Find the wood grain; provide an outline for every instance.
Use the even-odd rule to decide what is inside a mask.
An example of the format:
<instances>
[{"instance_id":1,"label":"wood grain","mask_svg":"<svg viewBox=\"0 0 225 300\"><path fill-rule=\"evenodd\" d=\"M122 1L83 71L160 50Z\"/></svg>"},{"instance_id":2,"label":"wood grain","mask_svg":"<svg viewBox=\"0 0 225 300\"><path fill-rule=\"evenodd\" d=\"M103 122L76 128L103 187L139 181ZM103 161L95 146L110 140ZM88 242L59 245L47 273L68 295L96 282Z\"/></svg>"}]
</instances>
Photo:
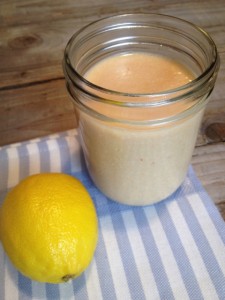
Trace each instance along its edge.
<instances>
[{"instance_id":1,"label":"wood grain","mask_svg":"<svg viewBox=\"0 0 225 300\"><path fill-rule=\"evenodd\" d=\"M63 131L69 128L73 128L77 125L73 106L66 89L64 79L62 80L55 80L19 88L0 91L0 97L1 101L0 110L1 122L0 141L0 145L12 143L33 138L34 137L47 135L54 132Z\"/></svg>"},{"instance_id":2,"label":"wood grain","mask_svg":"<svg viewBox=\"0 0 225 300\"><path fill-rule=\"evenodd\" d=\"M224 0L190 1L166 0L153 1L147 0L84 0L80 1L70 0L56 0L52 1L34 0L1 0L0 5L0 134L0 145L8 144L73 128L76 126L76 121L73 106L66 89L61 64L65 46L72 34L85 25L100 18L121 13L144 12L149 12L167 14L185 19L192 22L206 30L212 37L217 45L221 60L221 65L216 86L210 98L203 120L192 161L195 171L209 194L218 206L225 220L225 4Z\"/></svg>"},{"instance_id":3,"label":"wood grain","mask_svg":"<svg viewBox=\"0 0 225 300\"><path fill-rule=\"evenodd\" d=\"M225 143L218 143L214 144L198 147L196 147L192 158L192 164L195 171L202 184L208 193L217 205L220 210L223 217L225 220Z\"/></svg>"},{"instance_id":4,"label":"wood grain","mask_svg":"<svg viewBox=\"0 0 225 300\"><path fill-rule=\"evenodd\" d=\"M65 46L72 34L83 26L92 21L109 15L128 12L150 12L165 13L183 18L205 28L210 33L217 43L219 50L224 51L225 47L225 40L221 38L224 25L224 6L222 2L213 1L190 1L180 4L180 1L123 1L95 1L85 0L78 4L78 1L66 1L65 5L60 1L15 1L1 2L0 7L2 23L0 27L1 43L1 49L0 56L1 60L0 73L0 87L6 87L27 82L32 82L62 77L62 72L61 63Z\"/></svg>"}]
</instances>

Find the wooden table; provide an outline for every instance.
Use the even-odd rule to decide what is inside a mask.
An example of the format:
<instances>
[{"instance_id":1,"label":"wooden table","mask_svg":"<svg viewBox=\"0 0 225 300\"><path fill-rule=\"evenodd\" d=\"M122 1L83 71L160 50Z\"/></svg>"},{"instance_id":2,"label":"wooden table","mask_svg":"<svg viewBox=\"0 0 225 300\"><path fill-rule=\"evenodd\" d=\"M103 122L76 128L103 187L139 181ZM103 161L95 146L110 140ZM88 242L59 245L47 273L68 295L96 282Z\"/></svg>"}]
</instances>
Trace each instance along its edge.
<instances>
[{"instance_id":1,"label":"wooden table","mask_svg":"<svg viewBox=\"0 0 225 300\"><path fill-rule=\"evenodd\" d=\"M120 13L143 12L151 12L167 14L182 18L202 27L211 35L217 45L221 59L221 67L216 86L205 113L192 161L195 170L202 183L219 208L225 220L225 1L213 0L197 1L163 0L159 1L141 0L56 0L52 1L30 0L1 0L0 5L0 125L0 145L4 145L70 129L76 126L76 122L72 104L66 90L61 63L65 46L72 34L86 24L99 18Z\"/></svg>"}]
</instances>

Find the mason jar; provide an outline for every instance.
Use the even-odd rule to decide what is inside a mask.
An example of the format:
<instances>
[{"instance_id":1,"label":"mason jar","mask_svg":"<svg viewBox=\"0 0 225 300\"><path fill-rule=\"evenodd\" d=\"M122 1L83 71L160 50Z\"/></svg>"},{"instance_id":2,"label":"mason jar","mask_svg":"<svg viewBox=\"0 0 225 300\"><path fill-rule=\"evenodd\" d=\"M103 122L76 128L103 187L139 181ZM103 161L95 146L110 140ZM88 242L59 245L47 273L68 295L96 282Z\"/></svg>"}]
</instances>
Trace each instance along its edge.
<instances>
[{"instance_id":1,"label":"mason jar","mask_svg":"<svg viewBox=\"0 0 225 300\"><path fill-rule=\"evenodd\" d=\"M69 41L65 49L63 65L68 90L75 106L80 140L89 174L99 190L111 199L127 205L148 205L163 200L177 190L184 180L189 166L205 107L208 101L208 97L213 90L219 67L219 58L215 44L208 34L200 28L186 21L171 16L156 14L127 14L104 18L92 23L75 33ZM175 88L153 92L143 93L123 92L97 85L87 79L85 75L96 64L115 55L124 54L140 53L163 56L181 63L193 74L193 80ZM108 72L110 81L110 68Z\"/></svg>"}]
</instances>

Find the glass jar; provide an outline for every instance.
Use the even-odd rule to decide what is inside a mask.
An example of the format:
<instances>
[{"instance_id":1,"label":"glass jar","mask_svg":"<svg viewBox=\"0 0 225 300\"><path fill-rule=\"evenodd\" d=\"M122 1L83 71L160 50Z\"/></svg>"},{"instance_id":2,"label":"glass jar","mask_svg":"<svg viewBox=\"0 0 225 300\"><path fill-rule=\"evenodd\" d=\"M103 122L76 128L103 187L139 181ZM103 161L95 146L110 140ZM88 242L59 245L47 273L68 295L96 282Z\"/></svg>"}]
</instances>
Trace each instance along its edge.
<instances>
[{"instance_id":1,"label":"glass jar","mask_svg":"<svg viewBox=\"0 0 225 300\"><path fill-rule=\"evenodd\" d=\"M186 21L170 16L155 14L128 14L105 18L90 24L74 34L66 46L63 65L68 90L74 102L77 114L80 139L88 171L96 186L108 197L121 203L132 205L147 205L163 200L177 190L185 178L196 141L197 135L208 97L213 90L219 67L219 58L215 44L208 34L198 27ZM115 54L133 53L139 52L163 55L182 63L194 74L195 79L184 85L174 89L157 93L142 94L124 93L107 89L87 81L84 76L91 67L100 61Z\"/></svg>"}]
</instances>

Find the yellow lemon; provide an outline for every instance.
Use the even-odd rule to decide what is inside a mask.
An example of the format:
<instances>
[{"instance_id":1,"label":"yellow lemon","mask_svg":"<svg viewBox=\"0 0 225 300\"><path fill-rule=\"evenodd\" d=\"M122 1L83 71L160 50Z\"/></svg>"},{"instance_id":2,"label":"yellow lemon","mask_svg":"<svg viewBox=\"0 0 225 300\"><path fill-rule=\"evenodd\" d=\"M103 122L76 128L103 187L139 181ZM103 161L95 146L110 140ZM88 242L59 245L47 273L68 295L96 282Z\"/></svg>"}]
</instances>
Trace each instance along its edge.
<instances>
[{"instance_id":1,"label":"yellow lemon","mask_svg":"<svg viewBox=\"0 0 225 300\"><path fill-rule=\"evenodd\" d=\"M0 238L4 248L14 266L22 273L30 278L41 282L56 283L65 282L80 275L87 267L91 261L97 244L98 228L97 216L94 205L87 191L81 182L69 175L56 173L48 173L33 175L28 177L22 181L13 189L7 195L0 210Z\"/></svg>"}]
</instances>

